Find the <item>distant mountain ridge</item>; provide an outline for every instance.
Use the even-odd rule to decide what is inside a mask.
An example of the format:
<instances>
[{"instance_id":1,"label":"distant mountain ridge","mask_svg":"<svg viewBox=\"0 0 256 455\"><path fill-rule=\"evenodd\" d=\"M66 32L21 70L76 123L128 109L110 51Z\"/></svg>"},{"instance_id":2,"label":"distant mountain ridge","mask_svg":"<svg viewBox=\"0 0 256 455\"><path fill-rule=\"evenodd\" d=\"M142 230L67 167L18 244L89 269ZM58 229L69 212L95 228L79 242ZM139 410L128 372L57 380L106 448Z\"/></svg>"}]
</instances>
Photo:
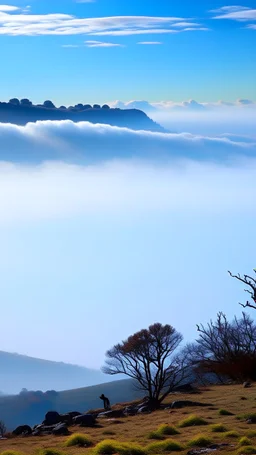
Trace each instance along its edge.
<instances>
[{"instance_id":1,"label":"distant mountain ridge","mask_svg":"<svg viewBox=\"0 0 256 455\"><path fill-rule=\"evenodd\" d=\"M0 391L6 394L15 394L20 392L24 388L35 391L36 390L46 391L49 390L57 390L57 391L89 386L102 383L109 381L109 376L105 375L101 371L95 370L80 366L39 359L27 356L0 351Z\"/></svg>"},{"instance_id":2,"label":"distant mountain ridge","mask_svg":"<svg viewBox=\"0 0 256 455\"><path fill-rule=\"evenodd\" d=\"M45 413L51 410L55 410L61 413L65 413L71 411L86 412L92 409L101 409L102 403L99 397L102 393L109 397L111 404L115 404L140 398L143 396L143 392L137 390L134 383L131 379L121 380L93 386L60 392L56 394L42 395L35 393L24 393L14 396L0 397L0 420L4 421L9 431L22 424L27 424L32 426L43 421Z\"/></svg>"},{"instance_id":3,"label":"distant mountain ridge","mask_svg":"<svg viewBox=\"0 0 256 455\"><path fill-rule=\"evenodd\" d=\"M165 132L164 128L159 125L149 118L145 112L137 109L127 109L123 110L115 108L113 109L106 105L103 107L93 107L86 105L77 105L80 107L74 107L68 108L64 107L56 108L53 104L53 107L46 107L45 105L21 104L18 99L16 104L11 102L7 103L0 103L0 123L10 123L20 125L25 125L31 122L51 120L71 120L74 122L86 121L95 124L106 124L119 127L126 127L133 130L143 130L155 132Z\"/></svg>"}]
</instances>

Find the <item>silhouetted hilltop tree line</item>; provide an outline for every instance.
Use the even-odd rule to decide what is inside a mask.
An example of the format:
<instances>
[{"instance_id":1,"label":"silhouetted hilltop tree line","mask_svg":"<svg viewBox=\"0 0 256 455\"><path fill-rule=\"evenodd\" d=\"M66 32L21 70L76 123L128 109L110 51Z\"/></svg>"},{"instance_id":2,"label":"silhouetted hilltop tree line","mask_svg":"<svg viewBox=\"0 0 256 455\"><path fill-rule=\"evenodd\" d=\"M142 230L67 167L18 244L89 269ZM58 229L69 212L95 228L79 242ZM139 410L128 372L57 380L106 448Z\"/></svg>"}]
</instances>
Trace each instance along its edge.
<instances>
[{"instance_id":1,"label":"silhouetted hilltop tree line","mask_svg":"<svg viewBox=\"0 0 256 455\"><path fill-rule=\"evenodd\" d=\"M26 98L21 99L13 98L6 102L0 102L0 123L10 123L20 125L26 125L27 123L41 121L55 121L70 120L74 122L80 122L85 121L95 124L99 123L114 126L128 128L134 130L138 130L162 132L167 132L166 130L151 119L143 111L136 109L126 109L112 108L106 104L102 105L96 104L87 104L79 103L75 105L68 106L62 105L58 108L51 100L47 100L40 104L34 105L32 101Z\"/></svg>"},{"instance_id":2,"label":"silhouetted hilltop tree line","mask_svg":"<svg viewBox=\"0 0 256 455\"><path fill-rule=\"evenodd\" d=\"M30 100L25 98L20 100L17 98L13 98L9 100L9 104L13 105L14 106L18 106L31 107L31 106L49 109L58 109L63 110L78 111L82 111L90 109L103 109L107 110L110 109L110 105L105 104L101 106L98 104L94 104L94 105L78 103L77 105L67 107L63 105L57 108L51 100L47 100L42 103L43 104L38 104L34 105Z\"/></svg>"}]
</instances>

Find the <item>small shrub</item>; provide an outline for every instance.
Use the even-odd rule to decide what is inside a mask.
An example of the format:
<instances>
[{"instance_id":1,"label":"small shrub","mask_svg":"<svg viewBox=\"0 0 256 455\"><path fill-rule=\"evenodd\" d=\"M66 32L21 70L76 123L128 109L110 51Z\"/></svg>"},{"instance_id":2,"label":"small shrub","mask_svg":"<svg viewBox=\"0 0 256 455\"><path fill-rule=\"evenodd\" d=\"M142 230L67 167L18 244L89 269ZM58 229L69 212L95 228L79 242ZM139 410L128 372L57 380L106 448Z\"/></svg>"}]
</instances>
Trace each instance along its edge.
<instances>
[{"instance_id":1,"label":"small shrub","mask_svg":"<svg viewBox=\"0 0 256 455\"><path fill-rule=\"evenodd\" d=\"M149 445L146 448L147 453L152 454L160 454L165 452L178 451L184 450L181 444L171 439L167 439L167 440L159 442L156 442Z\"/></svg>"},{"instance_id":2,"label":"small shrub","mask_svg":"<svg viewBox=\"0 0 256 455\"><path fill-rule=\"evenodd\" d=\"M227 428L222 424L215 424L211 426L211 430L212 432L221 433L227 432Z\"/></svg>"},{"instance_id":3,"label":"small shrub","mask_svg":"<svg viewBox=\"0 0 256 455\"><path fill-rule=\"evenodd\" d=\"M212 442L211 439L205 436L200 434L201 435L198 435L191 440L189 441L187 445L190 447L206 447L213 443Z\"/></svg>"},{"instance_id":4,"label":"small shrub","mask_svg":"<svg viewBox=\"0 0 256 455\"><path fill-rule=\"evenodd\" d=\"M92 446L92 441L90 437L84 434L81 434L77 433L72 435L67 439L67 440L65 444L68 447L75 446L84 447L88 447Z\"/></svg>"},{"instance_id":5,"label":"small shrub","mask_svg":"<svg viewBox=\"0 0 256 455\"><path fill-rule=\"evenodd\" d=\"M178 426L181 428L192 426L196 426L207 425L208 423L207 421L202 418L195 415L190 415L190 416L183 420L184 421L179 422Z\"/></svg>"},{"instance_id":6,"label":"small shrub","mask_svg":"<svg viewBox=\"0 0 256 455\"><path fill-rule=\"evenodd\" d=\"M114 431L108 430L106 430L101 433L104 435L115 435L116 433Z\"/></svg>"},{"instance_id":7,"label":"small shrub","mask_svg":"<svg viewBox=\"0 0 256 455\"><path fill-rule=\"evenodd\" d=\"M148 439L162 440L166 438L161 434L157 432L159 431L153 431L148 434Z\"/></svg>"},{"instance_id":8,"label":"small shrub","mask_svg":"<svg viewBox=\"0 0 256 455\"><path fill-rule=\"evenodd\" d=\"M179 431L174 427L167 424L161 424L157 430L157 433L161 435L175 435L179 434Z\"/></svg>"},{"instance_id":9,"label":"small shrub","mask_svg":"<svg viewBox=\"0 0 256 455\"><path fill-rule=\"evenodd\" d=\"M246 400L248 399L244 396L240 397L240 400Z\"/></svg>"},{"instance_id":10,"label":"small shrub","mask_svg":"<svg viewBox=\"0 0 256 455\"><path fill-rule=\"evenodd\" d=\"M237 452L238 454L245 455L250 454L248 455L252 454L256 454L256 448L251 446L247 446L245 447L241 447Z\"/></svg>"},{"instance_id":11,"label":"small shrub","mask_svg":"<svg viewBox=\"0 0 256 455\"><path fill-rule=\"evenodd\" d=\"M97 444L93 450L94 453L98 455L110 455L121 452L120 451L120 444L118 441L109 439L106 439Z\"/></svg>"},{"instance_id":12,"label":"small shrub","mask_svg":"<svg viewBox=\"0 0 256 455\"><path fill-rule=\"evenodd\" d=\"M231 416L234 414L229 411L225 409L219 409L218 414L222 416Z\"/></svg>"},{"instance_id":13,"label":"small shrub","mask_svg":"<svg viewBox=\"0 0 256 455\"><path fill-rule=\"evenodd\" d=\"M245 437L241 437L239 441L239 445L242 446L249 446L253 443L248 438L244 436Z\"/></svg>"},{"instance_id":14,"label":"small shrub","mask_svg":"<svg viewBox=\"0 0 256 455\"><path fill-rule=\"evenodd\" d=\"M52 448L48 448L46 449L42 449L37 453L40 455L65 455L62 451Z\"/></svg>"}]
</instances>

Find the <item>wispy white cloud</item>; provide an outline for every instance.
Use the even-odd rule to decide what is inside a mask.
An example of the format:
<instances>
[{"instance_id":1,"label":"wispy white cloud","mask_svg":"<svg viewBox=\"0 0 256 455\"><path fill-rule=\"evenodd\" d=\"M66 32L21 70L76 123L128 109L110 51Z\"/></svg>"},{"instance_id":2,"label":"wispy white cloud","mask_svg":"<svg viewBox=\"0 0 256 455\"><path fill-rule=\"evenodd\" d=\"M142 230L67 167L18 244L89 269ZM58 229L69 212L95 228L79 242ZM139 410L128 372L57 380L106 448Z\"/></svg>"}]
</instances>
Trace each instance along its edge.
<instances>
[{"instance_id":1,"label":"wispy white cloud","mask_svg":"<svg viewBox=\"0 0 256 455\"><path fill-rule=\"evenodd\" d=\"M61 46L64 48L79 48L80 46L79 45L71 44L65 44Z\"/></svg>"},{"instance_id":2,"label":"wispy white cloud","mask_svg":"<svg viewBox=\"0 0 256 455\"><path fill-rule=\"evenodd\" d=\"M2 11L0 5L0 34L5 35L26 35L30 36L39 35L77 35L81 34L90 35L105 35L118 36L148 34L154 34L177 33L184 31L205 30L203 26L194 21L179 17L126 16L79 18L75 16L66 14L43 14L39 15L33 14L28 10L25 12L19 11L17 7L2 5Z\"/></svg>"},{"instance_id":3,"label":"wispy white cloud","mask_svg":"<svg viewBox=\"0 0 256 455\"><path fill-rule=\"evenodd\" d=\"M6 5L0 5L0 12L11 12L19 10L20 8L16 6Z\"/></svg>"},{"instance_id":4,"label":"wispy white cloud","mask_svg":"<svg viewBox=\"0 0 256 455\"><path fill-rule=\"evenodd\" d=\"M142 41L144 42L139 42L136 44L143 45L160 45L164 43L157 41Z\"/></svg>"},{"instance_id":5,"label":"wispy white cloud","mask_svg":"<svg viewBox=\"0 0 256 455\"><path fill-rule=\"evenodd\" d=\"M124 45L117 43L106 42L96 41L92 41L88 40L90 41L85 41L85 46L88 47L94 48L95 47L109 48L110 47L124 47Z\"/></svg>"},{"instance_id":6,"label":"wispy white cloud","mask_svg":"<svg viewBox=\"0 0 256 455\"><path fill-rule=\"evenodd\" d=\"M224 6L224 7L214 10L210 11L214 13L215 13L214 19L226 19L243 22L255 21L256 19L256 9L254 8L247 7L243 6Z\"/></svg>"}]
</instances>

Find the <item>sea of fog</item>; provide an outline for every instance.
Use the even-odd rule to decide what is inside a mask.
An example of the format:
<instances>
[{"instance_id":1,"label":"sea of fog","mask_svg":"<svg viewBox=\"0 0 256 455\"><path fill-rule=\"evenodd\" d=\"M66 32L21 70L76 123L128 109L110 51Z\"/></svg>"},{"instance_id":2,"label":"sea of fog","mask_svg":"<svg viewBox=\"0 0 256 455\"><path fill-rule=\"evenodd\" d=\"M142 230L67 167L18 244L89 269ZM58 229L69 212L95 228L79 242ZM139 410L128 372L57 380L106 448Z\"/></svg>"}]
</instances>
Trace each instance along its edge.
<instances>
[{"instance_id":1,"label":"sea of fog","mask_svg":"<svg viewBox=\"0 0 256 455\"><path fill-rule=\"evenodd\" d=\"M184 334L184 338L189 341L196 336L196 323L203 322L215 317L217 311L222 310L231 316L242 312L238 302L245 299L243 289L228 276L227 270L249 272L256 266L256 210L256 141L254 111L242 110L238 112L230 110L206 114L198 113L157 112L150 116L170 130L168 134L146 132L86 123L60 122L40 122L23 127L9 124L0 124L0 249L1 299L4 304L2 316L5 322L0 332L0 342L6 351L26 353L34 356L99 367L103 362L105 350L131 333L156 321L171 323ZM85 348L93 345L93 350Z\"/></svg>"}]
</instances>

